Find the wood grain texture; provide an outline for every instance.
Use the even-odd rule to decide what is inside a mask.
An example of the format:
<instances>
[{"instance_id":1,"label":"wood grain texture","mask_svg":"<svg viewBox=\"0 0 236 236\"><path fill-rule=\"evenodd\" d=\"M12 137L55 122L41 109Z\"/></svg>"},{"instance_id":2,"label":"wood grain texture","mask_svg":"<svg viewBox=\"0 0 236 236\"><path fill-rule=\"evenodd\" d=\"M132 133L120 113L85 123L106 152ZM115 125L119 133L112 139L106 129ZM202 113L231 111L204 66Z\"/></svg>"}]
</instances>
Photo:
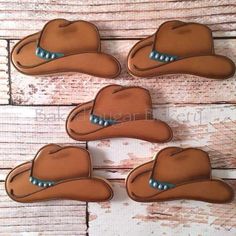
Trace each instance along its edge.
<instances>
[{"instance_id":1,"label":"wood grain texture","mask_svg":"<svg viewBox=\"0 0 236 236\"><path fill-rule=\"evenodd\" d=\"M9 103L10 95L9 87L9 83L8 62L8 42L5 40L0 40L0 104L7 104Z\"/></svg>"},{"instance_id":2,"label":"wood grain texture","mask_svg":"<svg viewBox=\"0 0 236 236\"><path fill-rule=\"evenodd\" d=\"M28 104L28 105L37 104L74 104L84 102L93 99L97 92L104 86L114 83L124 85L138 85L149 89L152 97L153 103L157 104L172 103L214 103L225 102L236 103L236 75L232 78L221 81L194 76L186 75L169 75L150 78L133 78L127 73L125 65L127 55L130 49L138 40L120 40L108 41L106 40L102 42L103 51L112 54L118 58L122 65L122 74L116 79L105 79L84 75L78 73L74 74L57 75L40 77L27 76L17 72L13 66L11 71L12 89L12 102L17 105ZM228 56L236 63L236 39L225 39L215 40L216 53ZM10 48L17 42L12 40Z\"/></svg>"},{"instance_id":3,"label":"wood grain texture","mask_svg":"<svg viewBox=\"0 0 236 236\"><path fill-rule=\"evenodd\" d=\"M124 180L132 167L149 160L154 153L167 146L198 147L210 153L213 176L227 179L236 192L236 134L236 76L228 80L218 81L186 75L170 75L147 79L132 78L125 69L126 58L129 51L137 40L153 33L164 21L176 19L207 24L214 32L216 53L228 56L236 63L236 7L235 0L203 0L199 1L175 0L124 0L120 1L102 0L77 1L49 0L0 0L0 104L13 104L22 106L0 106L0 236L27 235L51 235L122 236L126 235L145 236L157 235L200 236L210 235L219 236L236 236L236 199L230 204L211 204L186 200L158 203L137 203L128 198L124 186ZM55 143L63 145L73 145L85 147L85 143L75 141L69 138L65 131L65 120L73 105L93 99L100 88L112 83L127 85L140 85L150 90L154 104L163 104L154 107L154 115L170 124L174 131L174 140L166 144L154 144L138 140L125 138L88 142L88 148L92 155L92 161L95 168L94 175L110 179L114 188L114 199L105 203L85 203L74 201L62 200L30 204L17 203L8 198L4 189L4 181L10 169L21 163L32 159L39 148L48 143ZM8 64L8 54L18 39L40 30L45 23L54 18L65 18L71 20L81 19L91 21L97 25L101 34L103 51L116 56L122 64L122 74L116 79L103 79L80 74L70 74L41 77L26 76L17 72L13 66Z\"/></svg>"},{"instance_id":4,"label":"wood grain texture","mask_svg":"<svg viewBox=\"0 0 236 236\"><path fill-rule=\"evenodd\" d=\"M62 200L53 200L53 201L25 204L14 202L8 197L5 191L4 183L0 181L0 235L28 235L26 234L34 235L55 235L55 231L57 235L86 235L87 226L86 225L86 203L76 201Z\"/></svg>"},{"instance_id":5,"label":"wood grain texture","mask_svg":"<svg viewBox=\"0 0 236 236\"><path fill-rule=\"evenodd\" d=\"M97 168L95 169L94 170L94 175L96 176L100 176L107 179L112 180L124 180L132 169L124 168L115 168L107 169L101 168ZM212 177L215 178L219 178L223 179L228 180L236 179L236 169L212 169ZM8 173L8 170L4 170L0 176L0 181L1 179L2 178L6 179L5 178L6 173Z\"/></svg>"},{"instance_id":6,"label":"wood grain texture","mask_svg":"<svg viewBox=\"0 0 236 236\"><path fill-rule=\"evenodd\" d=\"M144 141L124 138L110 139L98 141L88 142L88 149L96 158L94 158L94 165L99 168L132 168L152 158L153 154L158 151L167 146L193 147L201 148L209 153L213 169L214 168L235 168L236 166L235 158L236 132L235 120L236 116L236 105L222 105L177 105L179 106L163 105L155 106L154 111L154 117L158 118L167 122L172 128L175 136L171 142L163 144L156 144Z\"/></svg>"},{"instance_id":7,"label":"wood grain texture","mask_svg":"<svg viewBox=\"0 0 236 236\"><path fill-rule=\"evenodd\" d=\"M202 202L182 200L157 203L138 203L128 198L123 181L113 181L114 199L107 203L88 203L89 219L89 235L104 236L110 236L112 224L112 235L135 235L139 236L164 235L178 235L185 236L189 235L194 236L212 235L219 236L231 236L236 234L236 220L235 216L236 212L236 200L229 204L211 204ZM232 185L235 190L236 188L236 181L227 181Z\"/></svg>"},{"instance_id":8,"label":"wood grain texture","mask_svg":"<svg viewBox=\"0 0 236 236\"><path fill-rule=\"evenodd\" d=\"M48 143L54 143L66 145L73 145L85 147L84 143L75 142L68 137L65 131L65 118L68 111L68 107L30 107L0 106L0 154L1 152L0 168L8 168L6 169L0 169L0 235L24 235L28 234L37 235L81 235L86 235L87 228L86 221L86 203L74 201L52 201L39 203L27 204L16 203L9 199L4 189L4 182L2 182L11 168L26 161L32 160L39 148Z\"/></svg>"},{"instance_id":9,"label":"wood grain texture","mask_svg":"<svg viewBox=\"0 0 236 236\"><path fill-rule=\"evenodd\" d=\"M236 8L234 0L223 0L181 1L161 0L155 1L139 0L113 1L109 0L103 1L79 1L73 0L67 1L59 0L55 1L29 0L23 0L19 1L11 0L5 1L1 0L0 5L1 12L0 17L1 22L0 29L0 36L4 38L19 38L41 29L46 22L54 18L65 18L69 20L77 20L79 19L91 21L97 25L100 31L101 37L112 38L130 38L143 37L153 33L159 25L165 21L176 19L190 22L192 21L206 24L213 30L214 36L236 36L236 23L235 14Z\"/></svg>"},{"instance_id":10,"label":"wood grain texture","mask_svg":"<svg viewBox=\"0 0 236 236\"><path fill-rule=\"evenodd\" d=\"M54 107L50 106L46 107L36 107L0 106L0 162L1 164L0 168L11 168L21 163L32 159L38 150L40 148L44 145L50 143L55 143L63 145L76 145L85 147L85 143L76 142L69 138L65 130L65 119L70 110L70 107Z\"/></svg>"},{"instance_id":11,"label":"wood grain texture","mask_svg":"<svg viewBox=\"0 0 236 236\"><path fill-rule=\"evenodd\" d=\"M125 180L128 174L132 169L128 168L110 168L112 169L106 168L94 168L93 171L93 175L96 176L102 177L108 180ZM236 179L236 169L212 169L212 174L213 178L219 178L229 180ZM5 169L0 169L0 181L5 181L6 178L11 169L9 168Z\"/></svg>"},{"instance_id":12,"label":"wood grain texture","mask_svg":"<svg viewBox=\"0 0 236 236\"><path fill-rule=\"evenodd\" d=\"M166 121L172 128L174 132L174 137L173 141L165 144L155 144L139 140L125 138L88 142L88 147L94 157L93 160L94 166L100 168L130 168L152 157L153 153L167 146L179 146L186 147L190 146L202 148L210 153L212 163L213 167L222 168L236 167L235 156L236 110L236 105L219 105L180 105L176 106L166 105L154 106L154 117ZM39 106L35 107L27 106L0 106L0 148L1 152L0 159L2 168L10 168L22 162L31 159L38 149L45 144L50 143L56 143L66 145L77 145L79 142L74 141L67 136L65 129L65 120L73 106Z\"/></svg>"}]
</instances>

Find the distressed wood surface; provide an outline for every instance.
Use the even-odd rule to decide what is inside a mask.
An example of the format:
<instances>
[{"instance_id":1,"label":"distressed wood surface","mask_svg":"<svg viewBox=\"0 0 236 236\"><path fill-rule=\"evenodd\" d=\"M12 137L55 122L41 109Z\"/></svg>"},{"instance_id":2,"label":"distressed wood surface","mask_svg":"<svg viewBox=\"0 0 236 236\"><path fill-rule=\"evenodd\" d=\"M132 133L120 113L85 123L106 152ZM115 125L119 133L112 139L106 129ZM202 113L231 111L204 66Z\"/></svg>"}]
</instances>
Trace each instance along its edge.
<instances>
[{"instance_id":1,"label":"distressed wood surface","mask_svg":"<svg viewBox=\"0 0 236 236\"><path fill-rule=\"evenodd\" d=\"M88 142L88 147L92 154L94 166L100 168L130 168L152 157L153 153L167 146L179 146L186 147L190 146L202 148L210 154L213 168L231 168L236 167L235 154L236 156L235 147L236 141L235 137L236 131L236 105L217 104L209 106L207 105L164 105L154 106L153 117L166 121L171 127L174 133L174 137L173 141L165 144L155 144L140 140L124 138ZM56 143L66 145L82 145L82 143L76 142L69 138L65 130L65 122L66 118L73 106L38 106L34 107L30 106L2 106L0 110L0 148L1 152L0 159L2 168L10 168L19 163L31 159L35 152L43 145L49 143Z\"/></svg>"},{"instance_id":2,"label":"distressed wood surface","mask_svg":"<svg viewBox=\"0 0 236 236\"><path fill-rule=\"evenodd\" d=\"M184 200L158 203L137 203L128 198L124 186L124 179L133 167L149 160L154 153L167 146L197 147L209 152L213 169L211 174L215 177L224 178L236 189L236 76L225 81L218 81L187 75L170 75L147 79L140 79L129 76L125 67L126 57L130 49L139 39L151 34L165 21L174 19L197 22L207 24L214 32L216 53L228 56L236 63L236 0L207 0L197 1L159 0L155 1L145 0L124 0L120 1L102 0L95 1L29 0L0 0L0 169L0 236L25 235L51 235L122 236L126 235L147 236L155 235L198 236L236 236L236 200L229 204L223 205ZM91 21L98 26L102 39L102 50L119 58L122 66L122 74L116 79L103 79L80 74L55 75L44 77L26 76L17 72L13 66L9 64L8 56L13 45L22 37L40 30L45 23L54 18L65 18L71 20L81 19ZM53 143L86 147L91 152L95 175L110 179L114 188L114 199L105 203L85 203L74 201L53 201L30 204L22 204L14 202L8 198L4 189L4 181L9 171L18 164L33 158L38 149L48 143ZM69 138L65 131L65 120L73 105L93 99L99 89L111 83L126 85L140 85L150 90L154 105L154 116L169 123L174 132L174 138L172 142L164 144L154 144L129 138L110 139L85 143L75 141ZM18 106L10 106L5 104L13 104Z\"/></svg>"},{"instance_id":3,"label":"distressed wood surface","mask_svg":"<svg viewBox=\"0 0 236 236\"><path fill-rule=\"evenodd\" d=\"M8 104L10 96L9 95L9 84L8 61L8 42L5 40L0 40L0 104Z\"/></svg>"},{"instance_id":4,"label":"distressed wood surface","mask_svg":"<svg viewBox=\"0 0 236 236\"><path fill-rule=\"evenodd\" d=\"M208 235L223 236L231 236L236 234L236 198L231 204L213 204L194 201L181 200L157 203L138 203L128 198L123 181L113 181L114 198L111 202L103 203L88 203L89 221L89 235L104 236L110 236L112 229L112 234L117 236L132 235L142 236L145 235L160 235L203 236ZM236 180L227 182L233 186L236 191Z\"/></svg>"},{"instance_id":5,"label":"distressed wood surface","mask_svg":"<svg viewBox=\"0 0 236 236\"><path fill-rule=\"evenodd\" d=\"M96 176L100 176L109 180L124 180L132 169L132 168L108 168L95 168L94 171L94 175ZM226 180L232 180L236 179L236 168L232 169L212 169L212 177L215 178L220 178ZM5 179L6 175L8 172L8 170L3 170L1 175L0 176L0 180L3 179Z\"/></svg>"},{"instance_id":6,"label":"distressed wood surface","mask_svg":"<svg viewBox=\"0 0 236 236\"><path fill-rule=\"evenodd\" d=\"M96 166L93 170L93 174L94 176L98 176L106 179L110 181L117 180L124 180L132 169L133 168L96 168ZM232 169L212 169L212 174L213 178L220 178L228 181L229 180L236 179L236 168ZM4 169L0 169L0 182L5 180L7 176L7 175L11 169L12 168L8 168Z\"/></svg>"},{"instance_id":7,"label":"distressed wood surface","mask_svg":"<svg viewBox=\"0 0 236 236\"><path fill-rule=\"evenodd\" d=\"M44 202L29 204L25 204L13 202L6 194L4 186L4 182L0 182L0 235L27 235L27 233L34 235L55 235L55 231L59 233L56 235L86 235L87 226L86 225L86 203L76 201L72 201L62 200Z\"/></svg>"},{"instance_id":8,"label":"distressed wood surface","mask_svg":"<svg viewBox=\"0 0 236 236\"><path fill-rule=\"evenodd\" d=\"M85 147L85 143L75 141L69 138L65 130L65 120L70 110L70 107L55 107L51 106L45 107L32 107L24 106L26 107L10 106L0 106L0 158L1 168L11 168L20 163L26 161L31 160L34 156L39 148L48 143L55 143L63 145L76 145Z\"/></svg>"},{"instance_id":9,"label":"distressed wood surface","mask_svg":"<svg viewBox=\"0 0 236 236\"><path fill-rule=\"evenodd\" d=\"M149 89L152 97L153 103L212 103L227 102L236 103L236 75L232 78L220 81L187 75L169 75L150 78L132 78L127 72L125 65L126 61L126 57L130 49L138 40L118 40L110 41L104 40L102 44L104 51L110 53L118 58L122 65L122 74L116 79L104 79L80 74L60 75L56 75L45 77L36 77L23 75L17 71L12 67L11 74L12 86L12 102L17 105L26 104L30 105L37 104L74 104L84 102L93 99L97 92L104 86L114 83L125 85L138 85ZM216 53L228 56L236 63L236 39L215 40ZM12 40L11 48L17 42Z\"/></svg>"},{"instance_id":10,"label":"distressed wood surface","mask_svg":"<svg viewBox=\"0 0 236 236\"><path fill-rule=\"evenodd\" d=\"M70 20L77 20L79 19L91 21L97 25L100 31L101 37L112 38L130 38L143 37L153 33L162 22L174 19L188 21L192 21L206 24L211 27L215 36L236 36L236 27L235 10L236 12L235 0L225 0L179 1L163 0L153 1L141 0L113 1L109 0L89 1L78 1L74 0L68 1L59 0L55 1L29 0L20 0L22 1L11 0L5 1L1 0L0 5L1 12L0 17L1 22L0 29L0 36L4 38L19 38L41 29L44 24L49 20L60 17Z\"/></svg>"},{"instance_id":11,"label":"distressed wood surface","mask_svg":"<svg viewBox=\"0 0 236 236\"><path fill-rule=\"evenodd\" d=\"M92 154L98 158L94 158L94 165L99 168L131 168L152 158L153 154L165 147L169 146L192 147L200 148L208 152L212 163L212 167L217 168L236 168L235 150L236 140L236 128L235 124L236 120L236 105L222 105L180 105L176 106L170 105L163 105L155 106L154 117L164 120L170 125L174 133L174 137L172 141L164 144L156 144L144 141L124 138L120 139L110 139L98 141L88 142L88 147Z\"/></svg>"}]
</instances>

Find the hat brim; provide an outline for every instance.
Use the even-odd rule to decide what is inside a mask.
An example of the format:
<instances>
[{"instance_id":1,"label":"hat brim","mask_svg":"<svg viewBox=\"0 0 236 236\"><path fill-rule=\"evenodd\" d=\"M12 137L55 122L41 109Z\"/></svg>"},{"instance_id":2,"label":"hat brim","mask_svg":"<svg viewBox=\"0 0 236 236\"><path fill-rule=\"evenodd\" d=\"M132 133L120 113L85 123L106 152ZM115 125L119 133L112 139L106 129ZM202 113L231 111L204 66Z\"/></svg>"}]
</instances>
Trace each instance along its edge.
<instances>
[{"instance_id":1,"label":"hat brim","mask_svg":"<svg viewBox=\"0 0 236 236\"><path fill-rule=\"evenodd\" d=\"M94 101L91 101L78 106L74 109L71 112L67 118L66 124L66 128L68 135L72 138L76 140L83 141L88 141L109 138L120 137L124 137L140 139L152 142L158 142L160 143L170 141L172 138L172 131L170 127L164 122L159 120L134 120L126 121L105 127L94 124L90 122L90 116Z\"/></svg>"},{"instance_id":2,"label":"hat brim","mask_svg":"<svg viewBox=\"0 0 236 236\"><path fill-rule=\"evenodd\" d=\"M128 55L127 64L128 71L131 75L139 77L150 77L168 74L190 74L199 76L204 77L216 79L225 79L233 76L235 72L235 66L232 60L224 56L219 55L215 54L208 55L204 55L189 57L178 60L171 62L165 63L153 60L148 57L153 49L153 45L155 40L155 34L136 43L129 53Z\"/></svg>"},{"instance_id":3,"label":"hat brim","mask_svg":"<svg viewBox=\"0 0 236 236\"><path fill-rule=\"evenodd\" d=\"M118 76L121 70L120 65L117 59L110 55L98 51L94 52L85 52L69 55L52 60L45 60L40 58L35 55L36 48L40 33L36 33L27 37L23 39L15 45L12 51L11 56L11 60L13 64L17 70L24 74L31 75L45 75L58 73L71 72L78 72L94 76L108 78L113 78Z\"/></svg>"},{"instance_id":4,"label":"hat brim","mask_svg":"<svg viewBox=\"0 0 236 236\"><path fill-rule=\"evenodd\" d=\"M109 183L105 180L101 178L93 177L81 178L77 178L61 181L50 187L45 188L34 185L29 181L30 173L32 162L27 162L20 165L13 169L8 175L6 179L5 184L6 191L10 198L18 202L33 202L50 200L55 199L66 199L82 201L91 202L99 202L106 201L110 200L113 196L113 192L111 187Z\"/></svg>"},{"instance_id":5,"label":"hat brim","mask_svg":"<svg viewBox=\"0 0 236 236\"><path fill-rule=\"evenodd\" d=\"M155 202L181 199L196 200L214 203L225 203L229 202L233 200L234 194L232 188L228 184L221 180L217 179L198 180L185 183L182 184L170 189L162 191L150 187L149 182L153 167L154 163L154 160L146 163L132 170L128 175L126 181L126 186L127 192L130 198L136 201L141 202Z\"/></svg>"}]
</instances>

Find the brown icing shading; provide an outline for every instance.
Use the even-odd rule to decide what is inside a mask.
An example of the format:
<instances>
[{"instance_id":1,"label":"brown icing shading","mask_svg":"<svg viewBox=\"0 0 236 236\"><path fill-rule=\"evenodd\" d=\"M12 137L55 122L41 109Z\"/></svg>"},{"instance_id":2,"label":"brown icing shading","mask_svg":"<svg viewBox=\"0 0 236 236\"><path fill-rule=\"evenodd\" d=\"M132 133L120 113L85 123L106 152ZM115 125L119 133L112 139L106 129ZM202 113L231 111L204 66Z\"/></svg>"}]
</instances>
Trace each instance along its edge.
<instances>
[{"instance_id":1,"label":"brown icing shading","mask_svg":"<svg viewBox=\"0 0 236 236\"><path fill-rule=\"evenodd\" d=\"M40 149L33 160L22 164L14 168L8 175L5 182L5 186L7 193L12 200L19 202L32 202L56 199L67 199L92 202L97 201L109 201L113 196L113 192L109 183L104 179L92 176L92 168L90 154L86 149L71 146L65 147L60 147L59 145L49 144Z\"/></svg>"},{"instance_id":2,"label":"brown icing shading","mask_svg":"<svg viewBox=\"0 0 236 236\"><path fill-rule=\"evenodd\" d=\"M225 203L233 200L234 193L232 188L225 182L219 179L213 179L211 176L211 164L207 153L199 149L191 148L184 149L176 147L169 147L162 150L157 154L155 156L154 160L150 161L139 166L132 170L127 177L126 182L126 187L128 195L134 200L140 202L154 202L179 199L186 199L203 201L215 203Z\"/></svg>"},{"instance_id":3,"label":"brown icing shading","mask_svg":"<svg viewBox=\"0 0 236 236\"><path fill-rule=\"evenodd\" d=\"M196 23L187 23L175 20L163 23L156 32L156 33L136 43L130 51L128 56L127 63L128 70L130 74L139 77L150 77L168 74L189 74L216 79L225 79L233 76L235 72L235 64L227 57L215 54L214 49L214 44L211 30L207 26Z\"/></svg>"},{"instance_id":4,"label":"brown icing shading","mask_svg":"<svg viewBox=\"0 0 236 236\"><path fill-rule=\"evenodd\" d=\"M66 125L66 130L70 137L76 140L86 141L117 137L126 137L146 140L152 142L166 142L171 140L172 136L172 130L165 122L153 118L152 113L152 101L148 90L140 87L126 87L119 85L110 85L101 89L96 96L94 100L80 105L73 109L67 118Z\"/></svg>"},{"instance_id":5,"label":"brown icing shading","mask_svg":"<svg viewBox=\"0 0 236 236\"><path fill-rule=\"evenodd\" d=\"M100 77L109 78L113 78L118 76L120 72L120 65L116 58L101 51L100 38L99 32L95 25L89 22L83 21L68 21L64 19L56 19L48 22L40 32L27 36L17 43L13 49L11 55L12 62L16 69L22 73L29 75L41 75L68 72L78 72Z\"/></svg>"}]
</instances>

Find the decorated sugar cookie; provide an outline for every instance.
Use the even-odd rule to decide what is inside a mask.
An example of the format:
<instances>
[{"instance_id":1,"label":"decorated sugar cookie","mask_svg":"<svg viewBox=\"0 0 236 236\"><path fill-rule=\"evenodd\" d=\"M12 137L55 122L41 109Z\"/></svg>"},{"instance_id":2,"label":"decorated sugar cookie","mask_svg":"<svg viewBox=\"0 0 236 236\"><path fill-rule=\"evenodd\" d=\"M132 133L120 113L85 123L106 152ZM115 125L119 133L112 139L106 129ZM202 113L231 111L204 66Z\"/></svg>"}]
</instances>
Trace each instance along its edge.
<instances>
[{"instance_id":1,"label":"decorated sugar cookie","mask_svg":"<svg viewBox=\"0 0 236 236\"><path fill-rule=\"evenodd\" d=\"M29 75L40 75L69 72L78 72L100 77L109 78L113 78L119 75L120 71L120 65L116 58L101 51L100 37L98 29L92 23L84 21L70 21L63 19L56 19L48 22L40 32L28 36L19 41L12 50L11 57L12 62L16 69L22 73Z\"/></svg>"},{"instance_id":2,"label":"decorated sugar cookie","mask_svg":"<svg viewBox=\"0 0 236 236\"><path fill-rule=\"evenodd\" d=\"M56 199L67 199L92 202L97 201L109 201L113 196L113 192L109 183L104 179L92 176L92 166L89 152L85 149L71 146L63 147L53 144L49 144L40 149L33 160L22 164L14 168L8 175L6 179L5 185L7 193L12 200L19 202L32 202Z\"/></svg>"},{"instance_id":3,"label":"decorated sugar cookie","mask_svg":"<svg viewBox=\"0 0 236 236\"><path fill-rule=\"evenodd\" d=\"M216 54L214 50L214 43L211 30L207 26L196 23L188 23L175 20L163 23L154 34L142 40L135 44L129 53L127 63L128 70L131 75L139 77L150 77L168 74L189 74L216 79L225 79L233 76L235 72L235 65L232 60L225 56Z\"/></svg>"},{"instance_id":4,"label":"decorated sugar cookie","mask_svg":"<svg viewBox=\"0 0 236 236\"><path fill-rule=\"evenodd\" d=\"M128 195L134 200L140 202L155 202L179 199L186 199L203 201L215 203L224 203L232 201L234 195L232 187L222 180L212 178L211 173L211 164L207 153L199 149L191 148L184 149L176 147L169 147L162 150L154 156L154 159L137 167L130 172L126 180L126 186Z\"/></svg>"},{"instance_id":5,"label":"decorated sugar cookie","mask_svg":"<svg viewBox=\"0 0 236 236\"><path fill-rule=\"evenodd\" d=\"M67 118L66 127L67 132L72 139L86 141L117 137L125 137L146 140L152 142L166 142L171 140L172 136L172 130L165 122L153 118L152 111L152 100L149 91L140 87L126 87L119 85L110 85L101 89L96 96L94 100L82 104L73 109Z\"/></svg>"}]
</instances>

